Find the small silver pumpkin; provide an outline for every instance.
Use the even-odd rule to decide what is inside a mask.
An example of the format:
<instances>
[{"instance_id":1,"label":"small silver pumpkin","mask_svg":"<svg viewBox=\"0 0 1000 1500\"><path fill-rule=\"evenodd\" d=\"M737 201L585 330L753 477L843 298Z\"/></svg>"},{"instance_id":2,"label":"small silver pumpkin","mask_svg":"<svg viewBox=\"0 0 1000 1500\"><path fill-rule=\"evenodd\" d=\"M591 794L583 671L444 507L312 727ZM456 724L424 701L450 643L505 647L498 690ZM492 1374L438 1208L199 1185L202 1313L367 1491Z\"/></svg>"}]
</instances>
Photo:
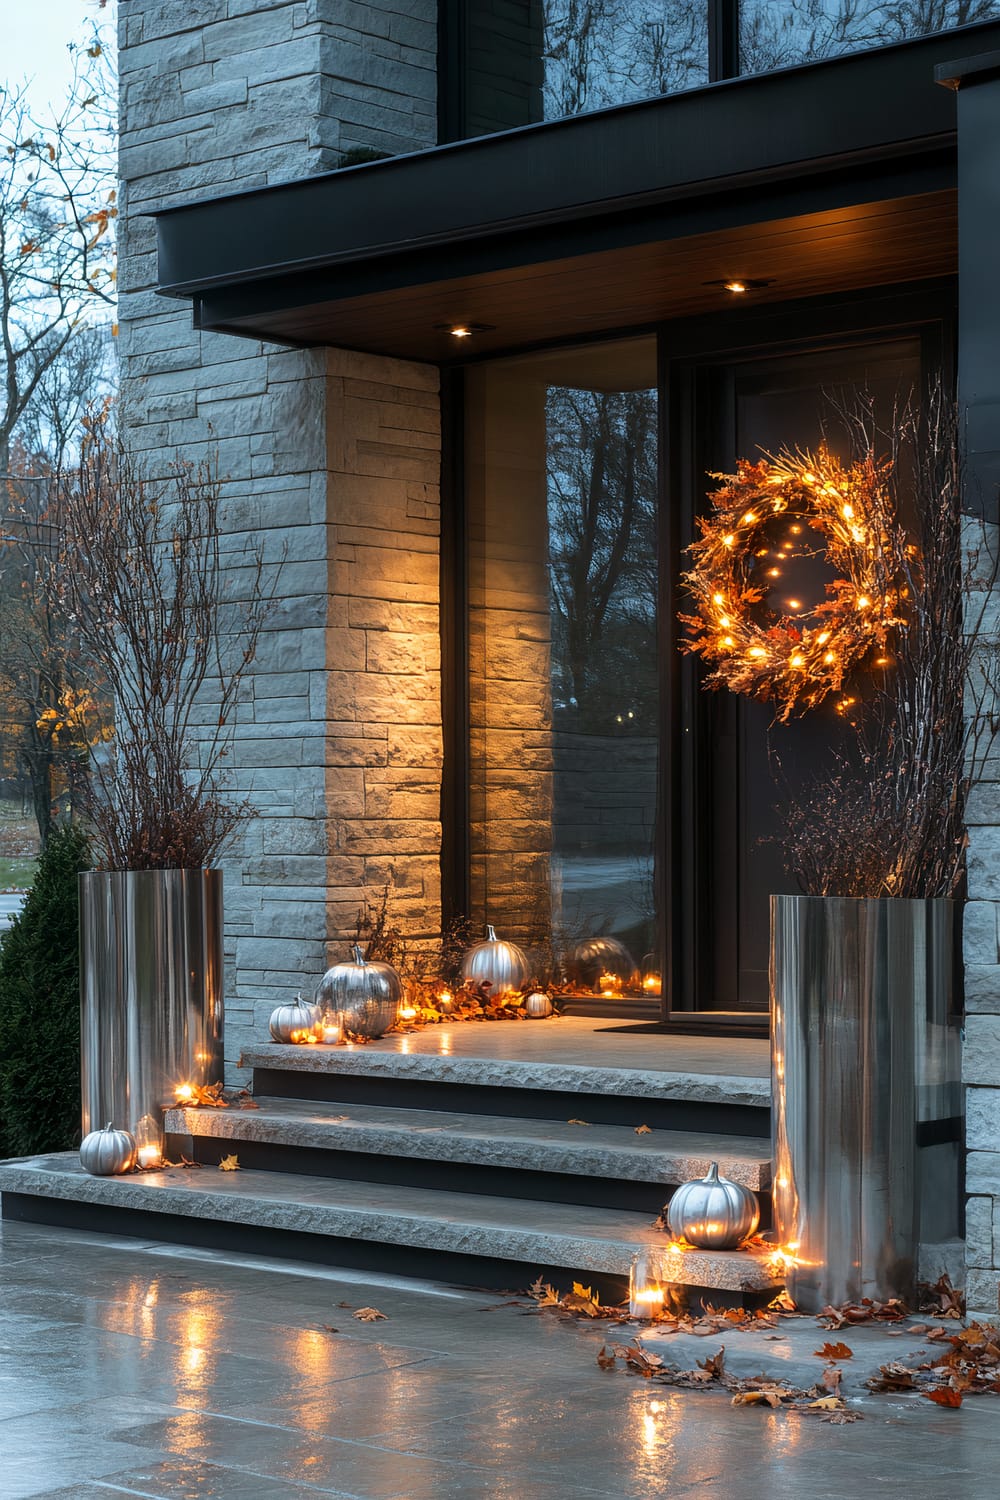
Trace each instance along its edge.
<instances>
[{"instance_id":1,"label":"small silver pumpkin","mask_svg":"<svg viewBox=\"0 0 1000 1500\"><path fill-rule=\"evenodd\" d=\"M91 1132L84 1137L79 1150L80 1162L86 1172L91 1175L102 1176L120 1175L129 1172L135 1164L136 1146L135 1138L127 1131L117 1129L109 1123L102 1128Z\"/></svg>"},{"instance_id":2,"label":"small silver pumpkin","mask_svg":"<svg viewBox=\"0 0 1000 1500\"><path fill-rule=\"evenodd\" d=\"M567 975L575 983L592 987L597 985L602 975L611 974L624 983L632 981L637 976L637 964L627 948L620 940L610 936L600 936L583 940L572 949L566 960Z\"/></svg>"},{"instance_id":3,"label":"small silver pumpkin","mask_svg":"<svg viewBox=\"0 0 1000 1500\"><path fill-rule=\"evenodd\" d=\"M281 1004L270 1015L269 1028L272 1039L279 1043L287 1043L291 1041L293 1032L309 1031L320 1021L321 1011L319 1007L304 1000L300 993L293 1002Z\"/></svg>"},{"instance_id":4,"label":"small silver pumpkin","mask_svg":"<svg viewBox=\"0 0 1000 1500\"><path fill-rule=\"evenodd\" d=\"M546 1018L552 1015L553 1011L552 1003L548 995L543 992L535 992L526 997L524 1004L524 1010L527 1017L532 1018Z\"/></svg>"},{"instance_id":5,"label":"small silver pumpkin","mask_svg":"<svg viewBox=\"0 0 1000 1500\"><path fill-rule=\"evenodd\" d=\"M399 974L391 965L377 960L366 961L360 946L354 945L352 960L332 966L320 981L314 997L319 1010L336 1014L345 1031L374 1039L382 1036L396 1021L403 996L403 985Z\"/></svg>"},{"instance_id":6,"label":"small silver pumpkin","mask_svg":"<svg viewBox=\"0 0 1000 1500\"><path fill-rule=\"evenodd\" d=\"M487 938L473 946L462 957L461 976L464 983L472 987L486 983L490 985L492 996L500 996L518 992L524 989L530 977L530 965L526 954L517 944L497 938L493 925L487 925Z\"/></svg>"},{"instance_id":7,"label":"small silver pumpkin","mask_svg":"<svg viewBox=\"0 0 1000 1500\"><path fill-rule=\"evenodd\" d=\"M667 1206L666 1215L668 1227L672 1235L702 1249L721 1250L734 1248L756 1231L760 1220L759 1202L755 1193L747 1187L720 1176L717 1162L712 1162L705 1178L693 1180L678 1187Z\"/></svg>"}]
</instances>

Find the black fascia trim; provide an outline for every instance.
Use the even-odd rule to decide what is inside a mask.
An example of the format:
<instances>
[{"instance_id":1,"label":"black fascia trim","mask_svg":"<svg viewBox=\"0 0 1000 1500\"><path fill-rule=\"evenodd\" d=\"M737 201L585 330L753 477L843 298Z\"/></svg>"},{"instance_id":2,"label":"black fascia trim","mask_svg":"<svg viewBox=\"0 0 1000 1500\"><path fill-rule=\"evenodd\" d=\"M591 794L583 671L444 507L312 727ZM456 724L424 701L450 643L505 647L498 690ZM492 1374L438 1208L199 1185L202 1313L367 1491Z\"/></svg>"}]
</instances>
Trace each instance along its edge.
<instances>
[{"instance_id":1,"label":"black fascia trim","mask_svg":"<svg viewBox=\"0 0 1000 1500\"><path fill-rule=\"evenodd\" d=\"M498 235L490 240L455 241L440 246L432 262L426 250L387 256L363 264L310 270L275 278L214 289L195 299L199 328L253 337L260 320L287 310L427 284L502 271L510 267L676 239L770 220L954 188L956 177L953 151L937 148L917 160L876 162L828 174L812 173L807 180L748 185L737 191L700 195L679 204L659 204L641 211Z\"/></svg>"},{"instance_id":2,"label":"black fascia trim","mask_svg":"<svg viewBox=\"0 0 1000 1500\"><path fill-rule=\"evenodd\" d=\"M945 87L956 91L970 84L989 80L1000 74L1000 50L978 54L950 62L938 64L935 68L935 81Z\"/></svg>"},{"instance_id":3,"label":"black fascia trim","mask_svg":"<svg viewBox=\"0 0 1000 1500\"><path fill-rule=\"evenodd\" d=\"M283 184L157 212L160 292L183 297L216 288L466 240L517 227L542 226L669 200L751 175L794 175L868 156L900 154L932 141L954 142L956 109L945 91L932 87L933 68L954 52L954 35L922 38L869 52L718 83L695 90L515 130ZM986 52L1000 47L1000 23L971 27Z\"/></svg>"}]
</instances>

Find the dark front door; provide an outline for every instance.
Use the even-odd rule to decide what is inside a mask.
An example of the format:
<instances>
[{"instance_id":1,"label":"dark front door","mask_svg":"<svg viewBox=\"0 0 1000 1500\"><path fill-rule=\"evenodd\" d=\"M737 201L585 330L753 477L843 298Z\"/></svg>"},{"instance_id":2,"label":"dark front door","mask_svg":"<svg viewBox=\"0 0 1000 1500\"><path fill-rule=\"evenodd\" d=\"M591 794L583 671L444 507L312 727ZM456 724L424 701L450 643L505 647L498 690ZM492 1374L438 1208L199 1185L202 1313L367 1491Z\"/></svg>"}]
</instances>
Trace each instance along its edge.
<instances>
[{"instance_id":1,"label":"dark front door","mask_svg":"<svg viewBox=\"0 0 1000 1500\"><path fill-rule=\"evenodd\" d=\"M766 1013L768 1002L769 896L797 889L784 866L782 801L803 778L821 775L846 728L832 701L786 725L776 725L770 706L726 692L703 692L699 665L689 657L680 666L678 771L681 784L675 805L685 830L673 843L675 939L682 950L679 964L675 953L672 1008L729 1014ZM787 449L815 449L823 440L844 459L850 456L850 440L838 407L849 407L861 391L870 393L883 420L890 421L894 404L919 389L922 361L920 336L900 334L840 347L694 363L686 370L687 398L681 409L688 428L685 482L674 463L671 502L683 511L677 541L691 540L694 513L706 506L714 472L734 470L738 456L753 459ZM822 558L810 563L814 576L788 584L791 593L810 587L823 598Z\"/></svg>"}]
</instances>

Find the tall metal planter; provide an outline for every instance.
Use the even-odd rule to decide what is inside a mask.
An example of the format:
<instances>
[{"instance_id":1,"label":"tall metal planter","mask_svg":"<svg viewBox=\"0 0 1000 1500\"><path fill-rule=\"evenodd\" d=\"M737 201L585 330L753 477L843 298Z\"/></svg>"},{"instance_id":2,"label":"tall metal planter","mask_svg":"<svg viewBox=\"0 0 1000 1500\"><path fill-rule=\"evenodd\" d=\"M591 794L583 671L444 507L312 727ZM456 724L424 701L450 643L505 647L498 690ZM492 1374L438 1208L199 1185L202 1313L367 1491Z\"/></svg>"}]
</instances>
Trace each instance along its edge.
<instances>
[{"instance_id":1,"label":"tall metal planter","mask_svg":"<svg viewBox=\"0 0 1000 1500\"><path fill-rule=\"evenodd\" d=\"M223 1078L223 972L222 871L215 870L85 872L80 875L82 1126L85 1133L110 1121L133 1131L144 1114L160 1120L162 1108L175 1102L176 1085L186 1082L207 1084Z\"/></svg>"},{"instance_id":2,"label":"tall metal planter","mask_svg":"<svg viewBox=\"0 0 1000 1500\"><path fill-rule=\"evenodd\" d=\"M795 1254L788 1276L788 1290L804 1312L863 1298L913 1297L919 1243L944 1239L957 1232L960 1188L960 1034L952 1003L955 915L952 901L791 896L771 896L771 970L774 1220L778 1240Z\"/></svg>"}]
</instances>

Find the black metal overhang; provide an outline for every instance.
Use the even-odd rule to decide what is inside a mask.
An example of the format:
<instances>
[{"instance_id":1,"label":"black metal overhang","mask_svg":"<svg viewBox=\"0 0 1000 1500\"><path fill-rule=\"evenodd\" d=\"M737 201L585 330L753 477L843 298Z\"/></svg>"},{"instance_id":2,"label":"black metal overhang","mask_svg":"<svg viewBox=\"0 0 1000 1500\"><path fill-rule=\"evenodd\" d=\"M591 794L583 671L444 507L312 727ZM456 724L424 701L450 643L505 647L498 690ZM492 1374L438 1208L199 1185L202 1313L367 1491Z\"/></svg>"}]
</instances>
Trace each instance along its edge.
<instances>
[{"instance_id":1,"label":"black metal overhang","mask_svg":"<svg viewBox=\"0 0 1000 1500\"><path fill-rule=\"evenodd\" d=\"M767 282L753 296L766 301L951 274L955 268L955 95L935 85L934 72L958 53L968 56L1000 50L1000 23L989 23L872 51L476 139L252 191L170 208L157 213L160 292L192 301L198 327L295 344L329 344L439 362L456 357L455 343L440 325L490 324L474 341L478 355L606 329L640 326L720 305L718 282L736 277Z\"/></svg>"}]
</instances>

